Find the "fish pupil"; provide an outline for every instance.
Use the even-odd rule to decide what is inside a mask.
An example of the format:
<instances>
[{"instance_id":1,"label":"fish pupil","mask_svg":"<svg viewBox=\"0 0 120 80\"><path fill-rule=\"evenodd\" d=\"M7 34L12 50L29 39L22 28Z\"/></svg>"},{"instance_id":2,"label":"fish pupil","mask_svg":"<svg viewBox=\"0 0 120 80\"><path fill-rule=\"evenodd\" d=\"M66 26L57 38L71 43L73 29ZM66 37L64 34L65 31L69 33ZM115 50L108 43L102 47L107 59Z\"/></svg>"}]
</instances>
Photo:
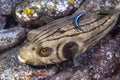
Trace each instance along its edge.
<instances>
[{"instance_id":1,"label":"fish pupil","mask_svg":"<svg viewBox=\"0 0 120 80\"><path fill-rule=\"evenodd\" d=\"M44 48L41 50L42 55L43 54L47 54L48 52L48 50Z\"/></svg>"},{"instance_id":2,"label":"fish pupil","mask_svg":"<svg viewBox=\"0 0 120 80\"><path fill-rule=\"evenodd\" d=\"M47 47L43 48L41 48L38 52L38 53L41 57L45 57L49 56L52 52L52 49Z\"/></svg>"}]
</instances>

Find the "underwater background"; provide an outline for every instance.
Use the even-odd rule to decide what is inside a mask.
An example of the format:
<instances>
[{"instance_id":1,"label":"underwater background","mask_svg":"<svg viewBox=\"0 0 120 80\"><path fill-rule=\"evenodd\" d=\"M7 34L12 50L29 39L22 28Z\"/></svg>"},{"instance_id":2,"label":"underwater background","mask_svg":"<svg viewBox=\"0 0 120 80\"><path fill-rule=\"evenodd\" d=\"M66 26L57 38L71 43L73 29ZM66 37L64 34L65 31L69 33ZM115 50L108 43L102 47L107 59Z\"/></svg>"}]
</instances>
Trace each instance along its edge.
<instances>
[{"instance_id":1,"label":"underwater background","mask_svg":"<svg viewBox=\"0 0 120 80\"><path fill-rule=\"evenodd\" d=\"M17 18L15 12L16 8L19 4L23 4L27 1L30 3L34 1L35 0L26 0L24 3L24 0L0 0L0 80L120 80L120 17L119 17L117 22L113 29L103 38L95 45L94 46L89 48L89 49L79 56L77 57L80 64L78 65L80 66L74 66L72 60L68 60L61 63L53 64L55 65L35 66L31 66L20 62L17 57L18 55L19 48L21 48L27 41L27 33L32 30L35 29L40 28L38 27L46 24L48 23L44 22L44 21L40 24L33 25L37 22L32 23L28 21L28 23L26 22L22 24L22 23L21 19ZM76 9L72 9L73 12L69 13L71 14L60 14L64 17L68 15L70 15L69 16L77 10L77 6ZM57 0L59 1L57 2L68 1L71 3L75 1L73 0ZM96 3L91 3L99 0L91 0L90 6L94 7L91 4L95 4ZM81 4L82 2L82 0L75 0ZM56 17L53 19L52 17L52 21L58 18ZM48 17L46 18L51 20L51 18ZM105 0L107 1L111 1L112 3L112 0ZM116 0L116 2L120 2L119 0ZM50 1L55 1L53 0L47 0ZM58 16L59 19L61 16ZM116 4L112 7L114 8L114 7ZM44 1L44 0L40 0L42 1ZM38 20L37 24L39 22Z\"/></svg>"}]
</instances>

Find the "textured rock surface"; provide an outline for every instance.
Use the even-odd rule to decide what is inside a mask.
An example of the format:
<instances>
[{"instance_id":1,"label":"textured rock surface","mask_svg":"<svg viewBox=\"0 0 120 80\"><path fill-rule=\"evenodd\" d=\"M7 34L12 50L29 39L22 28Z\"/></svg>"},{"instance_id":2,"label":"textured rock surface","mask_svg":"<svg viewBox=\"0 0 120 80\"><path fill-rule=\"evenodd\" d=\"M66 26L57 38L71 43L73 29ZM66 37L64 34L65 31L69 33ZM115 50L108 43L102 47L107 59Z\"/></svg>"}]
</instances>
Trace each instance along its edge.
<instances>
[{"instance_id":1,"label":"textured rock surface","mask_svg":"<svg viewBox=\"0 0 120 80\"><path fill-rule=\"evenodd\" d=\"M6 24L6 17L2 16L0 16L0 30L4 28L5 28Z\"/></svg>"},{"instance_id":2,"label":"textured rock surface","mask_svg":"<svg viewBox=\"0 0 120 80\"><path fill-rule=\"evenodd\" d=\"M0 52L3 52L3 50L10 48L16 45L22 41L25 37L25 30L22 28L12 28L8 29L4 29L0 31Z\"/></svg>"},{"instance_id":3,"label":"textured rock surface","mask_svg":"<svg viewBox=\"0 0 120 80\"><path fill-rule=\"evenodd\" d=\"M14 11L16 6L21 2L25 0L0 0L0 15L9 15Z\"/></svg>"}]
</instances>

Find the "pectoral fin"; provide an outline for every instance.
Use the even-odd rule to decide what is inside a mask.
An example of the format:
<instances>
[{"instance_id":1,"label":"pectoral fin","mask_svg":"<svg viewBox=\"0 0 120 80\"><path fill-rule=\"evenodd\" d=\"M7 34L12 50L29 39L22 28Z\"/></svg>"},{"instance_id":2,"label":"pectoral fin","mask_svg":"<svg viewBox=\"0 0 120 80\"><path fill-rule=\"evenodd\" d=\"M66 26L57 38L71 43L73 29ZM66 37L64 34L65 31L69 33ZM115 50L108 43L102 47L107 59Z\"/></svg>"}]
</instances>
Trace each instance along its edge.
<instances>
[{"instance_id":1,"label":"pectoral fin","mask_svg":"<svg viewBox=\"0 0 120 80\"><path fill-rule=\"evenodd\" d=\"M80 64L79 59L78 61L77 57L73 57L73 63L75 66L79 66Z\"/></svg>"}]
</instances>

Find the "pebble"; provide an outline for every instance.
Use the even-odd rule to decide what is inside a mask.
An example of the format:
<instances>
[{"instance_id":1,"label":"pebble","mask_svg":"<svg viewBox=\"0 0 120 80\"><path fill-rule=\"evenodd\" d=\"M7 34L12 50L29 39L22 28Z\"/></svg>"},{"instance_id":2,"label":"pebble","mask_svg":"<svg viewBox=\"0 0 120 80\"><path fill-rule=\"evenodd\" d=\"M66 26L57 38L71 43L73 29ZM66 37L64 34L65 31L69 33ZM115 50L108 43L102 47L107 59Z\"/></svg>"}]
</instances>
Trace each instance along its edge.
<instances>
[{"instance_id":1,"label":"pebble","mask_svg":"<svg viewBox=\"0 0 120 80\"><path fill-rule=\"evenodd\" d=\"M22 41L25 36L25 30L22 28L9 28L11 29L6 29L0 30L0 52L1 52L6 49L10 48L16 45Z\"/></svg>"},{"instance_id":2,"label":"pebble","mask_svg":"<svg viewBox=\"0 0 120 80\"><path fill-rule=\"evenodd\" d=\"M4 28L5 28L6 24L6 17L2 16L0 16L0 30Z\"/></svg>"},{"instance_id":3,"label":"pebble","mask_svg":"<svg viewBox=\"0 0 120 80\"><path fill-rule=\"evenodd\" d=\"M50 79L48 80L70 80L70 77L73 75L72 72L64 71L62 72L61 72L57 74Z\"/></svg>"},{"instance_id":4,"label":"pebble","mask_svg":"<svg viewBox=\"0 0 120 80\"><path fill-rule=\"evenodd\" d=\"M21 2L25 0L23 0L0 0L0 15L10 15L13 11L14 13L15 7Z\"/></svg>"}]
</instances>

